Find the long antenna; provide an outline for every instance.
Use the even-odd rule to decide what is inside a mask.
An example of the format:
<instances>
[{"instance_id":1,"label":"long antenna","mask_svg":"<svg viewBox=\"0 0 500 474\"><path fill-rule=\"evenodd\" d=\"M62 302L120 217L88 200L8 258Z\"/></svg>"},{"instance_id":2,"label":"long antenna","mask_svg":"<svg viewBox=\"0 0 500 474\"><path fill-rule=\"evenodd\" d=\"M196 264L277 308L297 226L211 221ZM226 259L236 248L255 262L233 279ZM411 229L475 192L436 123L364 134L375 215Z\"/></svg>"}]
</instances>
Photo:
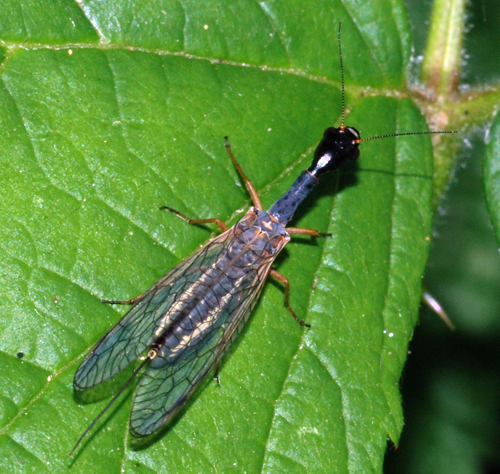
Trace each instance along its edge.
<instances>
[{"instance_id":1,"label":"long antenna","mask_svg":"<svg viewBox=\"0 0 500 474\"><path fill-rule=\"evenodd\" d=\"M154 358L150 356L152 351L150 351L145 359L133 373L131 376L112 399L101 411L94 419L80 437L73 448L69 454L70 457L85 437L98 421L105 413L116 401L125 390L135 378L144 366ZM153 355L156 356L156 353Z\"/></svg>"},{"instance_id":2,"label":"long antenna","mask_svg":"<svg viewBox=\"0 0 500 474\"><path fill-rule=\"evenodd\" d=\"M454 130L452 131L428 131L412 132L398 133L385 135L381 135L360 139L355 141L358 143L364 142L366 141L384 138L403 136L412 135L419 135L442 134L449 134L458 133L458 131Z\"/></svg>"},{"instance_id":3,"label":"long antenna","mask_svg":"<svg viewBox=\"0 0 500 474\"><path fill-rule=\"evenodd\" d=\"M343 59L341 47L341 22L339 22L338 37L338 44L340 61L341 77L342 96L341 117L341 126L339 127L342 132L346 128L344 123L345 119L345 83L344 76ZM356 140L355 142L359 144L359 143L367 141L376 139L393 137L409 135L418 135L441 134L445 134L458 133L458 131L436 131L414 132L398 133L394 134L382 135L366 138Z\"/></svg>"},{"instance_id":4,"label":"long antenna","mask_svg":"<svg viewBox=\"0 0 500 474\"><path fill-rule=\"evenodd\" d=\"M339 54L340 60L341 77L342 95L341 118L341 124L340 129L343 130L345 129L344 121L345 119L345 100L344 81L344 77L343 60L341 48L341 22L339 22L338 39Z\"/></svg>"}]
</instances>

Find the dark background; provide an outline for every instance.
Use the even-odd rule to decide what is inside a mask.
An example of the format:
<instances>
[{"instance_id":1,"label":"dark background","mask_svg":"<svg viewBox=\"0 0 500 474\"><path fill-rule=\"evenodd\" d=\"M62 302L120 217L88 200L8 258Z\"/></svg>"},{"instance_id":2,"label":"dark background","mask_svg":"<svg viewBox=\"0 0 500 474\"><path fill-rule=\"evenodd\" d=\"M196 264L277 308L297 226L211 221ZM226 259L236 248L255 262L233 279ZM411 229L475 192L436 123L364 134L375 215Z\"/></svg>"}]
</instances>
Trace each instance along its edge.
<instances>
[{"instance_id":1,"label":"dark background","mask_svg":"<svg viewBox=\"0 0 500 474\"><path fill-rule=\"evenodd\" d=\"M493 474L500 473L500 255L485 204L482 180L482 164L488 133L489 123L462 133L462 148L448 189L436 214L433 241L425 282L427 289L441 302L457 329L452 333L435 314L423 308L410 348L410 352L401 383L404 403L405 427L398 447L389 446L384 469L385 473ZM500 84L500 2L496 0L473 0L467 7L461 90L485 89ZM423 54L429 26L431 1L405 0L412 24L416 56Z\"/></svg>"}]
</instances>

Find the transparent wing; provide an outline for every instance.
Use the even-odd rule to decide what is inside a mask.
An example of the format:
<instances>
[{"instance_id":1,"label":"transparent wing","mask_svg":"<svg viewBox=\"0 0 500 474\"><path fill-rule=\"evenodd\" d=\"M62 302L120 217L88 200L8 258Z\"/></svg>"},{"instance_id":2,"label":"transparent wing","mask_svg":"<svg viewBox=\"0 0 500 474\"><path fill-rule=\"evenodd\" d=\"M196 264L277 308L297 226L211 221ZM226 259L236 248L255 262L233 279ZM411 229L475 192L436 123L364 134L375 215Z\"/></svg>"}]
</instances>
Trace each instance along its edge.
<instances>
[{"instance_id":1,"label":"transparent wing","mask_svg":"<svg viewBox=\"0 0 500 474\"><path fill-rule=\"evenodd\" d=\"M96 386L109 379L124 369L149 348L158 335L171 325L179 313L171 310L181 296L190 293L190 289L204 276L206 269L216 260L219 253L223 251L227 242L230 229L212 240L187 259L182 262L150 288L130 310L94 347L81 364L75 375L74 386L76 390L85 390Z\"/></svg>"},{"instance_id":2,"label":"transparent wing","mask_svg":"<svg viewBox=\"0 0 500 474\"><path fill-rule=\"evenodd\" d=\"M204 379L215 367L225 352L241 331L258 299L272 262L266 262L258 271L250 274L248 279L233 289L225 304L221 304L217 314L213 315L214 324L200 336L195 334L188 340L182 341L184 348L180 357L165 345L151 362L144 374L136 391L130 419L130 431L136 437L142 437L151 434L170 420Z\"/></svg>"}]
</instances>

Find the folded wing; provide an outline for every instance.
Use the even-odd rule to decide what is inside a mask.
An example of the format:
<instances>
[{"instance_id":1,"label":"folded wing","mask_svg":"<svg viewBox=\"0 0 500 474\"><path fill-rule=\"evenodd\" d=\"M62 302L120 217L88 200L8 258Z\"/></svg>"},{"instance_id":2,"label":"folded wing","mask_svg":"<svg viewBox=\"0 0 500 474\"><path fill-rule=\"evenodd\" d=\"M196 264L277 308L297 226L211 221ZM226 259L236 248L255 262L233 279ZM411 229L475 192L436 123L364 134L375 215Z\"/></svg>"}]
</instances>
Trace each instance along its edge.
<instances>
[{"instance_id":1,"label":"folded wing","mask_svg":"<svg viewBox=\"0 0 500 474\"><path fill-rule=\"evenodd\" d=\"M159 334L170 326L178 314L169 310L183 294L189 294L190 290L205 273L207 266L216 259L218 254L223 250L226 237L224 232L208 243L187 259L182 262L150 288L130 310L94 347L81 364L75 375L74 382L75 389L80 391L89 389L104 382L123 370L149 348Z\"/></svg>"}]
</instances>

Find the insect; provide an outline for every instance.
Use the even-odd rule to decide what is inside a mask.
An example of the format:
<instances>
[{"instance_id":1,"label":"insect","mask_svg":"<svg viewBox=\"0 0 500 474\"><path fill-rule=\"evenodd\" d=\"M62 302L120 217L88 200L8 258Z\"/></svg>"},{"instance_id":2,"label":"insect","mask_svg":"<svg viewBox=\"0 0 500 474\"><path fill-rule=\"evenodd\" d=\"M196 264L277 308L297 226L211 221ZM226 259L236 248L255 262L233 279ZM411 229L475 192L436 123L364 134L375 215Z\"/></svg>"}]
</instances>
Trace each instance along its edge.
<instances>
[{"instance_id":1,"label":"insect","mask_svg":"<svg viewBox=\"0 0 500 474\"><path fill-rule=\"evenodd\" d=\"M254 204L234 226L229 228L219 219L191 219L172 209L164 208L191 224L216 223L222 232L168 273L142 295L128 302L104 301L108 303L132 303L132 308L94 347L78 368L74 380L75 391L88 390L104 382L123 370L142 355L147 354L126 383L80 437L72 452L99 419L140 372L144 371L135 393L130 419L130 431L134 437L148 436L170 421L209 373L217 370L219 362L248 320L269 275L278 279L284 286L284 303L286 308L301 325L308 326L296 316L289 304L289 281L272 268L273 262L290 239L290 234L301 234L316 237L324 235L313 229L286 227L300 204L308 196L323 174L341 167L346 163L359 157L359 145L362 141L396 135L380 136L362 140L356 128L344 126L344 81L339 26L339 48L342 78L342 122L339 128L328 127L315 151L311 166L300 174L288 191L272 205L268 211L264 211L256 190L234 157L226 136L226 148L235 167L245 184ZM413 132L400 135L442 132Z\"/></svg>"}]
</instances>

